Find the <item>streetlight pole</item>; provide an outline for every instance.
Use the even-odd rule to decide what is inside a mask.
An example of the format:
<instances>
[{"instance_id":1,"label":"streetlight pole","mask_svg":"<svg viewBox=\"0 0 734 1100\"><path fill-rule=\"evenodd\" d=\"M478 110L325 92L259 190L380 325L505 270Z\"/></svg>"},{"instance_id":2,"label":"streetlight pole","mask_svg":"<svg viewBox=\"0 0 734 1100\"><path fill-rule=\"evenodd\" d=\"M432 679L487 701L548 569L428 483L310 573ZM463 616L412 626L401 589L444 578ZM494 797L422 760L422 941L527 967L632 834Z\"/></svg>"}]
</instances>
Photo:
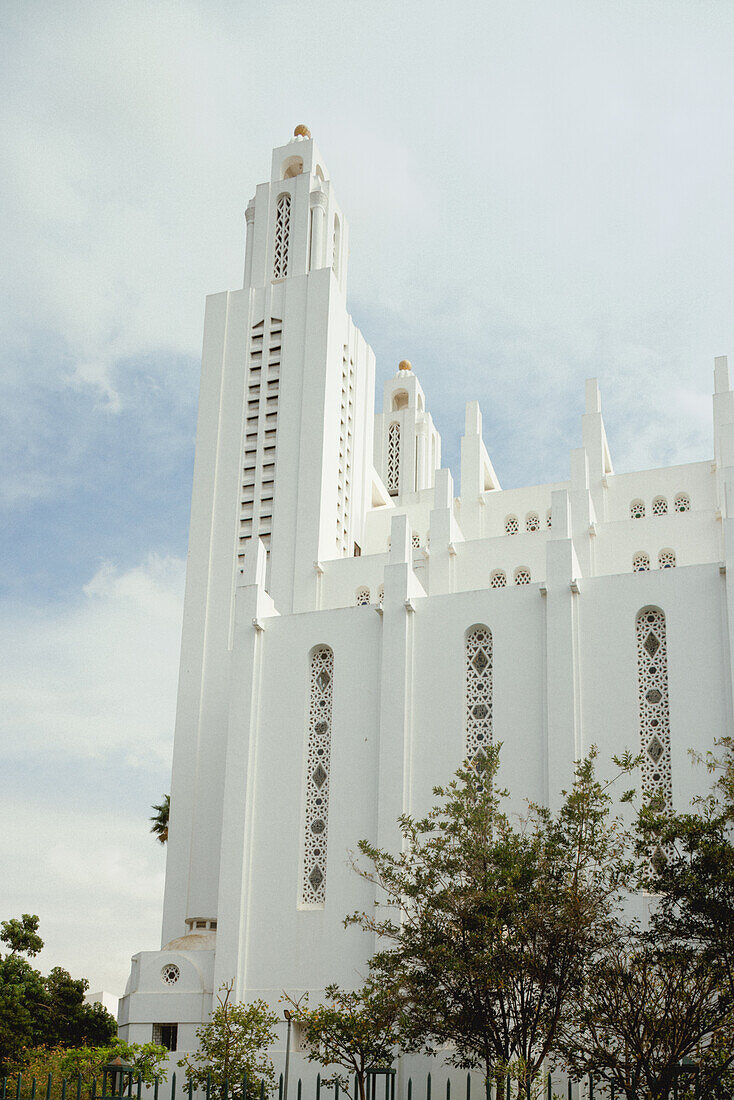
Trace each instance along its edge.
<instances>
[{"instance_id":1,"label":"streetlight pole","mask_svg":"<svg viewBox=\"0 0 734 1100\"><path fill-rule=\"evenodd\" d=\"M284 1016L287 1022L287 1034L286 1049L285 1064L284 1081L283 1100L287 1100L288 1096L289 1067L290 1045L292 1014L288 1009L284 1009Z\"/></svg>"}]
</instances>

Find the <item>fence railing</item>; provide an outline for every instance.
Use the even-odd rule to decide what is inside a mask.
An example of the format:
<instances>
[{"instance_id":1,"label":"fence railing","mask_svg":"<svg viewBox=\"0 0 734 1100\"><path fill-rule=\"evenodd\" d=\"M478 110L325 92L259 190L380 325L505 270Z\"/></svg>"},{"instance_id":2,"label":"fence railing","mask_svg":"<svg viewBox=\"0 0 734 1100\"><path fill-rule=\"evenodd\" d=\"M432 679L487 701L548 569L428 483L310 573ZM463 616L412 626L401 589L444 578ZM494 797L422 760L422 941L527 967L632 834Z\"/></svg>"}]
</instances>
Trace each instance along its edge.
<instances>
[{"instance_id":1,"label":"fence railing","mask_svg":"<svg viewBox=\"0 0 734 1100\"><path fill-rule=\"evenodd\" d=\"M305 1085L300 1077L286 1085L282 1073L275 1089L266 1091L264 1081L256 1085L243 1078L214 1082L209 1075L203 1086L196 1086L179 1071L145 1082L141 1075L127 1071L98 1077L57 1078L50 1074L42 1078L21 1074L0 1079L0 1100L277 1100L344 1100L360 1100L357 1078L350 1080L347 1090L337 1082L325 1084L320 1075ZM635 1086L623 1088L588 1077L578 1081L556 1071L535 1079L532 1083L501 1075L483 1080L469 1073L458 1082L448 1077L436 1085L430 1072L422 1082L414 1082L412 1076L403 1079L405 1100L623 1100L637 1097ZM665 1100L734 1100L734 1092L722 1089L704 1093L700 1090L698 1074L694 1072L677 1079ZM394 1070L368 1070L365 1081L365 1100L396 1100L396 1074Z\"/></svg>"}]
</instances>

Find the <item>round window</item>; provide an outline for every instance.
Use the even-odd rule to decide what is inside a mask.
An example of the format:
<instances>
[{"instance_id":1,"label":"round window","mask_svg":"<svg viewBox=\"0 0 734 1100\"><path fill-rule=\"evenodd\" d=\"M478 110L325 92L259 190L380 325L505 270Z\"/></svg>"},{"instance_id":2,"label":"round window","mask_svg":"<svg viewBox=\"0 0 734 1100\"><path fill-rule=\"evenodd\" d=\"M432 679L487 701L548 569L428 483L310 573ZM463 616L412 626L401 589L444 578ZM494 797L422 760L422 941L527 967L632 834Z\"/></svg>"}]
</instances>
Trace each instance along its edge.
<instances>
[{"instance_id":1,"label":"round window","mask_svg":"<svg viewBox=\"0 0 734 1100\"><path fill-rule=\"evenodd\" d=\"M161 978L164 984L169 985L175 984L179 979L180 975L180 971L177 965L173 964L168 964L162 968L161 974Z\"/></svg>"}]
</instances>

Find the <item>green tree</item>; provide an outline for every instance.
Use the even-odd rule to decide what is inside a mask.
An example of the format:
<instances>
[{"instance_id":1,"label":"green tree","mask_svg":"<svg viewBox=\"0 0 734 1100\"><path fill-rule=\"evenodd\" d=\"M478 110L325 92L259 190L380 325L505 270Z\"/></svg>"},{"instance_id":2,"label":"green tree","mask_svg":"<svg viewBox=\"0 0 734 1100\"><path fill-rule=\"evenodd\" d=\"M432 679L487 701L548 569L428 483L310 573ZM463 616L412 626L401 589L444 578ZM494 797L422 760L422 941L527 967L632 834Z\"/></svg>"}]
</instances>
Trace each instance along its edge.
<instances>
[{"instance_id":1,"label":"green tree","mask_svg":"<svg viewBox=\"0 0 734 1100\"><path fill-rule=\"evenodd\" d=\"M43 948L43 942L37 932L39 917L24 914L22 918L3 922L0 939L12 949L0 959L0 1076L22 1068L28 1051L39 1046L49 1047L107 1043L117 1032L116 1020L101 1006L84 1004L84 995L88 988L87 979L75 979L63 968L55 967L46 978L23 956L24 952L34 957Z\"/></svg>"},{"instance_id":2,"label":"green tree","mask_svg":"<svg viewBox=\"0 0 734 1100\"><path fill-rule=\"evenodd\" d=\"M321 1083L329 1087L339 1083L341 1089L354 1100L365 1100L366 1071L371 1066L390 1066L397 1041L395 1001L373 984L368 983L357 991L344 991L334 984L325 988L327 1003L309 1009L308 1004L286 999L294 1006L293 1017L302 1030L302 1039L308 1051L308 1059L325 1067L334 1066L339 1068ZM353 1096L349 1085L356 1079L357 1095Z\"/></svg>"},{"instance_id":3,"label":"green tree","mask_svg":"<svg viewBox=\"0 0 734 1100\"><path fill-rule=\"evenodd\" d=\"M38 934L39 917L35 915L23 914L20 920L16 918L0 922L0 941L10 947L12 954L23 954L33 957L40 953L45 943Z\"/></svg>"},{"instance_id":4,"label":"green tree","mask_svg":"<svg viewBox=\"0 0 734 1100\"><path fill-rule=\"evenodd\" d=\"M604 1081L633 1100L666 1100L670 1095L685 1094L680 1083L693 1084L680 1076L682 1060L697 1064L700 1095L713 1095L716 1087L726 1081L734 1058L734 1017L730 998L722 992L720 974L703 952L690 945L657 942L654 937L633 930L613 948L608 947L589 969L583 993L576 1004L571 1023L566 1029L562 1048L566 1062L579 1077L590 1073L597 1081Z\"/></svg>"},{"instance_id":5,"label":"green tree","mask_svg":"<svg viewBox=\"0 0 734 1100\"><path fill-rule=\"evenodd\" d=\"M26 1080L33 1077L45 1082L50 1074L52 1078L51 1100L59 1100L64 1095L75 1096L77 1080L81 1077L83 1096L91 1096L93 1089L97 1096L101 1091L104 1066L117 1056L134 1067L134 1080L139 1074L144 1084L153 1084L156 1076L165 1081L167 1050L162 1046L155 1044L129 1044L115 1037L111 1042L98 1046L84 1046L69 1048L58 1047L54 1048L39 1047L27 1052L23 1070ZM63 1080L72 1085L63 1091Z\"/></svg>"},{"instance_id":6,"label":"green tree","mask_svg":"<svg viewBox=\"0 0 734 1100\"><path fill-rule=\"evenodd\" d=\"M149 819L153 823L150 831L155 835L161 844L166 844L168 839L168 832L170 809L170 794L165 794L162 804L155 804L151 807L157 812Z\"/></svg>"},{"instance_id":7,"label":"green tree","mask_svg":"<svg viewBox=\"0 0 734 1100\"><path fill-rule=\"evenodd\" d=\"M258 1094L262 1083L269 1094L275 1086L275 1076L272 1062L266 1050L275 1042L275 1027L279 1017L260 999L248 1004L232 1001L233 981L221 987L215 1008L208 1023L197 1029L199 1051L184 1056L179 1063L194 1087L204 1088L209 1078L215 1094L223 1095L225 1080L232 1100L243 1100L243 1079L247 1081L247 1093Z\"/></svg>"},{"instance_id":8,"label":"green tree","mask_svg":"<svg viewBox=\"0 0 734 1100\"><path fill-rule=\"evenodd\" d=\"M555 1047L559 1028L583 984L585 971L615 932L620 890L629 872L624 828L611 813L610 786L595 778L595 751L577 765L574 782L557 812L531 805L524 819L513 821L504 808L508 794L498 787L499 747L492 747L469 767L461 768L447 788L434 788L440 802L422 821L405 814L399 821L403 841L400 855L392 855L363 840L358 847L371 866L356 869L379 889L374 913L355 913L346 923L357 923L385 944L371 960L372 980L399 993L401 1046L409 1052L449 1045L448 1061L460 1067L513 1075L531 1082ZM626 757L621 770L628 771L633 761Z\"/></svg>"}]
</instances>

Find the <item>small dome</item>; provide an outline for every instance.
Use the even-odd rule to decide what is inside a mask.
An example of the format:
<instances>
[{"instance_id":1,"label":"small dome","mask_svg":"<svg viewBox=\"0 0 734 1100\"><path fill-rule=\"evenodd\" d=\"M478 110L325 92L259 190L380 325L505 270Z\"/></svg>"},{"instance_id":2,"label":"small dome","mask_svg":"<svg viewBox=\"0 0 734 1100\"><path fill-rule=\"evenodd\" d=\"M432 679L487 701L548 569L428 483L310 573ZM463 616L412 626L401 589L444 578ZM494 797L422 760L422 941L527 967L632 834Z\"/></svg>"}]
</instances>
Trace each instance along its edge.
<instances>
[{"instance_id":1,"label":"small dome","mask_svg":"<svg viewBox=\"0 0 734 1100\"><path fill-rule=\"evenodd\" d=\"M399 370L404 371L412 371L412 363L406 359L399 362Z\"/></svg>"},{"instance_id":2,"label":"small dome","mask_svg":"<svg viewBox=\"0 0 734 1100\"><path fill-rule=\"evenodd\" d=\"M294 137L303 137L309 139L311 138L311 133L307 126L300 124L295 127L294 132Z\"/></svg>"},{"instance_id":3,"label":"small dome","mask_svg":"<svg viewBox=\"0 0 734 1100\"><path fill-rule=\"evenodd\" d=\"M216 932L207 932L205 933L190 933L172 940L164 946L163 950L180 951L188 951L211 950L215 949L216 945Z\"/></svg>"}]
</instances>

